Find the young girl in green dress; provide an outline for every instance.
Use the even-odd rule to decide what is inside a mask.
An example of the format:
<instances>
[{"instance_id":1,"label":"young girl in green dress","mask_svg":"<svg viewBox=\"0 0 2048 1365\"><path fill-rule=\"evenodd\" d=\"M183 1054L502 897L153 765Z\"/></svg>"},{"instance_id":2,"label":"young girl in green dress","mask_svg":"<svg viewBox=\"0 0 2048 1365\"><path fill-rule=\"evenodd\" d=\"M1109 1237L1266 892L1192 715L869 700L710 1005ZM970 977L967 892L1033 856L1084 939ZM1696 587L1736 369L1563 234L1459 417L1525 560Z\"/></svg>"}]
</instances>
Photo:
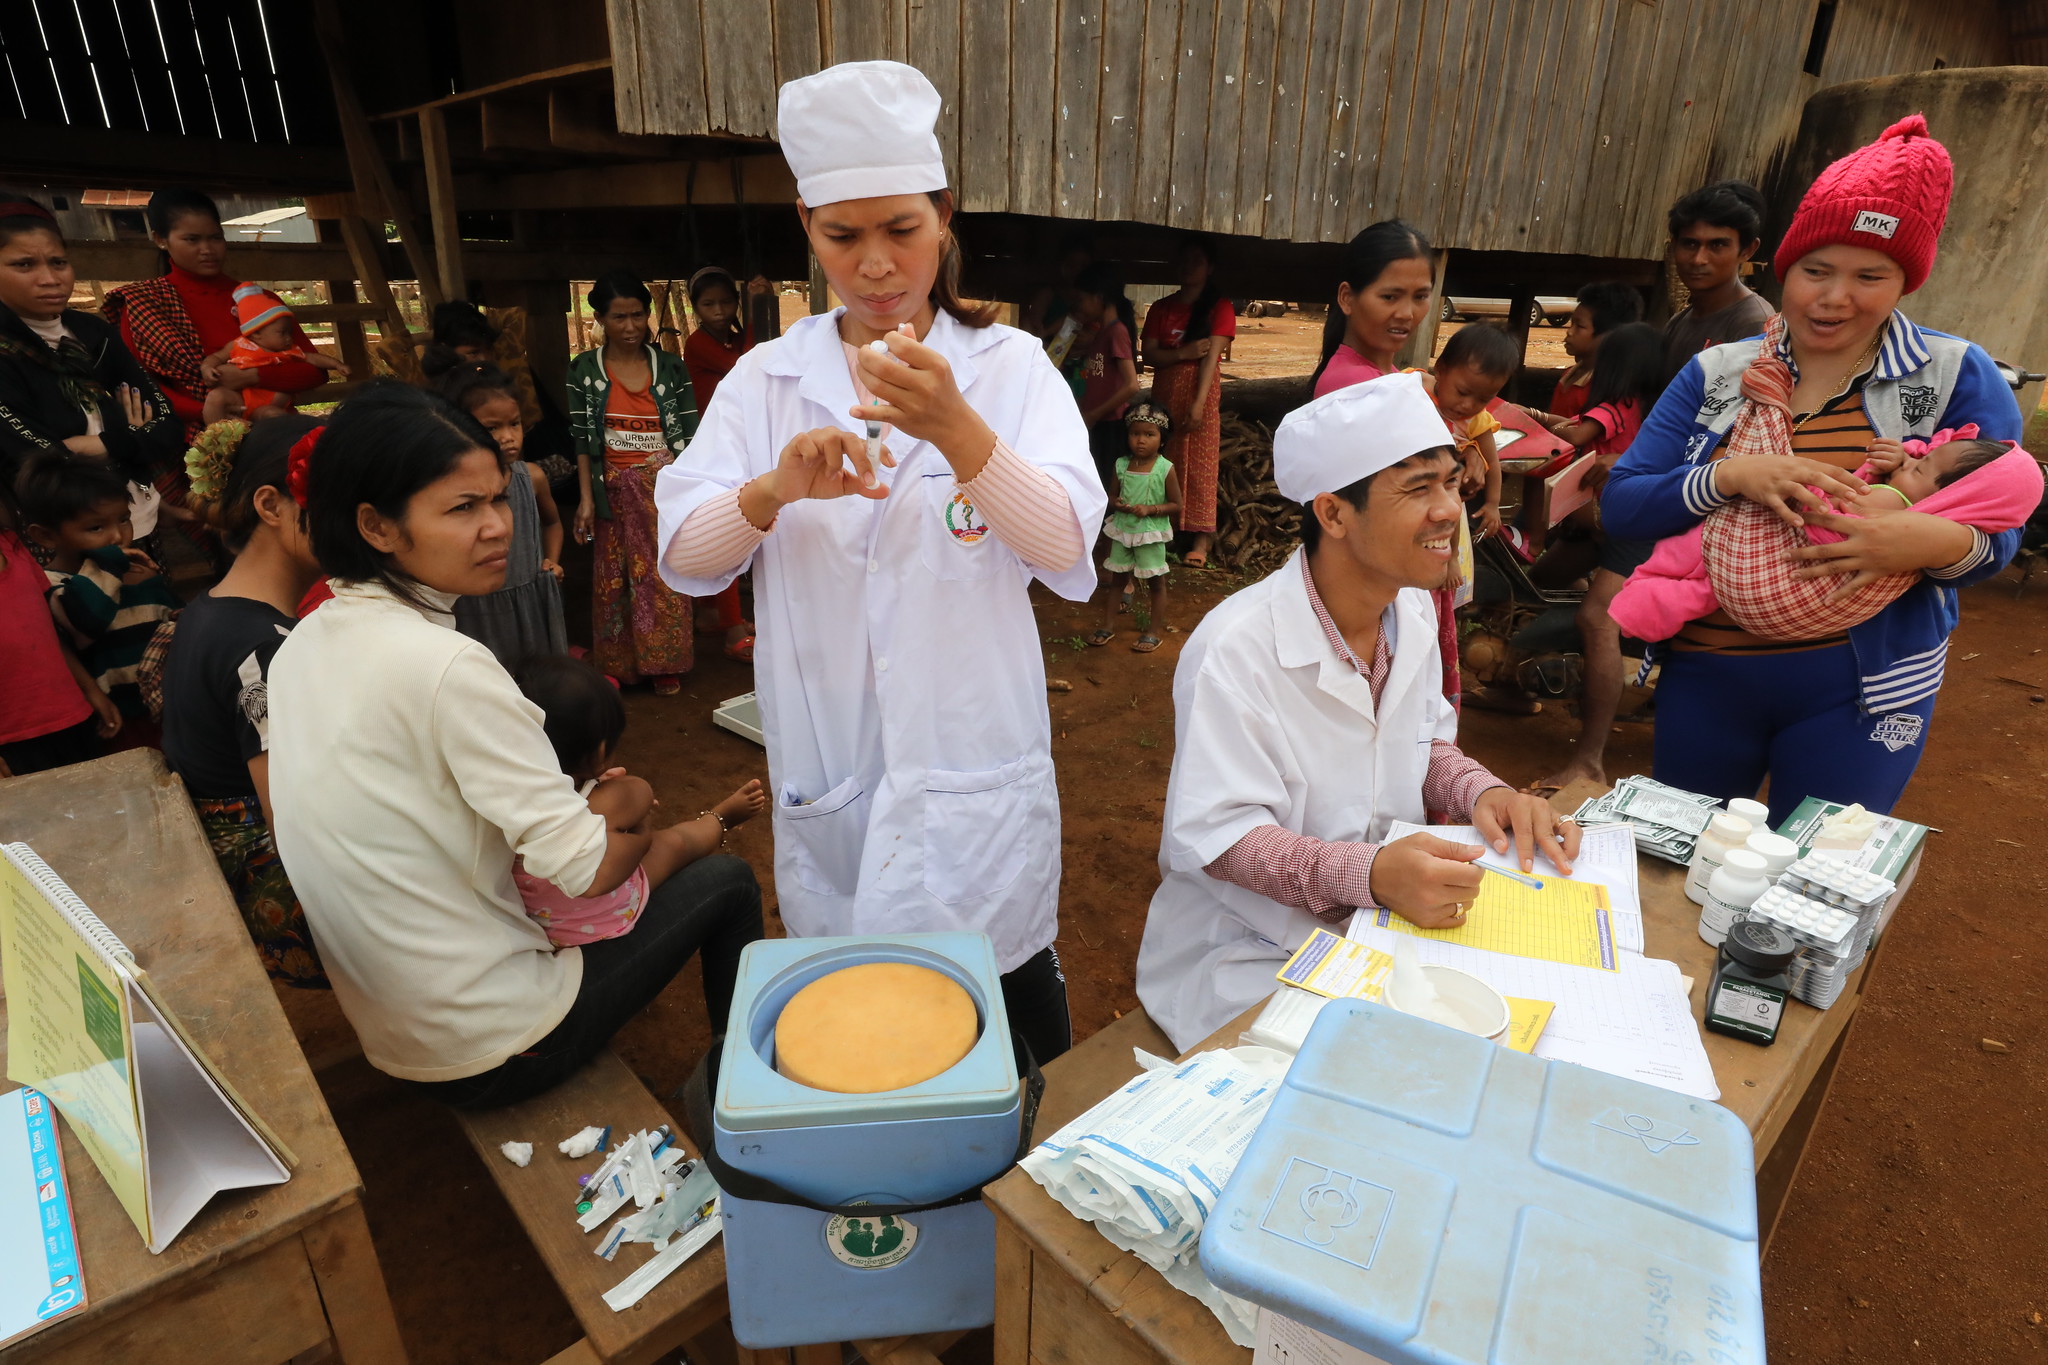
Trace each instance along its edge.
<instances>
[{"instance_id":1,"label":"young girl in green dress","mask_svg":"<svg viewBox=\"0 0 2048 1365\"><path fill-rule=\"evenodd\" d=\"M1115 614L1128 609L1135 580L1150 580L1149 623L1131 649L1146 654L1159 648L1165 630L1167 547L1173 536L1173 520L1182 506L1180 486L1173 464L1159 455L1171 423L1165 410L1147 402L1131 407L1125 419L1128 455L1115 461L1116 490L1102 531L1112 544L1103 568L1116 578L1105 598L1104 624L1087 639L1089 644L1102 647L1115 637Z\"/></svg>"}]
</instances>

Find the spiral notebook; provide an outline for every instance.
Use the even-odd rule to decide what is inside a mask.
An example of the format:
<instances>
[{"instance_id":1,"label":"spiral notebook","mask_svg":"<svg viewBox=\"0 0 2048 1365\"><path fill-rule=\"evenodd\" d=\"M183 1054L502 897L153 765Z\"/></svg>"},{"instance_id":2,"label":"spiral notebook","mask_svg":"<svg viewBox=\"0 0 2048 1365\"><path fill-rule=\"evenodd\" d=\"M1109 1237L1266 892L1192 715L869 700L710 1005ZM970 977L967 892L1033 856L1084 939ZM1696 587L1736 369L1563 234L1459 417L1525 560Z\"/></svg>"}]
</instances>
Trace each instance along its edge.
<instances>
[{"instance_id":1,"label":"spiral notebook","mask_svg":"<svg viewBox=\"0 0 2048 1365\"><path fill-rule=\"evenodd\" d=\"M160 1253L217 1192L285 1182L295 1158L218 1073L156 993L131 952L26 844L0 844L0 961L8 1007L7 1076L49 1096L135 1223L151 1253Z\"/></svg>"}]
</instances>

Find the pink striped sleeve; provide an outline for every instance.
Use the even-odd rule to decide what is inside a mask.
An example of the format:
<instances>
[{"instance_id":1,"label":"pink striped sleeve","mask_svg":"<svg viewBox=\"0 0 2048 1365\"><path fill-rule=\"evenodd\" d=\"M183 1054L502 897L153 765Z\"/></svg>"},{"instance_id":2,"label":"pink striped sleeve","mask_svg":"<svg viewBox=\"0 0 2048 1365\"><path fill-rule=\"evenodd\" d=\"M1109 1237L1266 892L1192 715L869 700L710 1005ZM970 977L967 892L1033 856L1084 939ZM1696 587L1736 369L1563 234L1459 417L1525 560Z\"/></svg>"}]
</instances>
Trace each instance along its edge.
<instances>
[{"instance_id":1,"label":"pink striped sleeve","mask_svg":"<svg viewBox=\"0 0 2048 1365\"><path fill-rule=\"evenodd\" d=\"M1343 923L1355 908L1378 909L1370 893L1370 875L1378 844L1324 841L1289 831L1277 825L1265 825L1252 830L1204 868L1206 874L1333 923Z\"/></svg>"},{"instance_id":2,"label":"pink striped sleeve","mask_svg":"<svg viewBox=\"0 0 2048 1365\"><path fill-rule=\"evenodd\" d=\"M975 478L962 485L995 534L1030 565L1057 572L1073 567L1087 549L1068 494L1054 477L1020 457L999 438L987 463Z\"/></svg>"},{"instance_id":3,"label":"pink striped sleeve","mask_svg":"<svg viewBox=\"0 0 2048 1365\"><path fill-rule=\"evenodd\" d=\"M750 523L740 508L738 491L701 504L683 521L664 552L665 563L673 572L685 578L717 579L735 572L769 533Z\"/></svg>"}]
</instances>

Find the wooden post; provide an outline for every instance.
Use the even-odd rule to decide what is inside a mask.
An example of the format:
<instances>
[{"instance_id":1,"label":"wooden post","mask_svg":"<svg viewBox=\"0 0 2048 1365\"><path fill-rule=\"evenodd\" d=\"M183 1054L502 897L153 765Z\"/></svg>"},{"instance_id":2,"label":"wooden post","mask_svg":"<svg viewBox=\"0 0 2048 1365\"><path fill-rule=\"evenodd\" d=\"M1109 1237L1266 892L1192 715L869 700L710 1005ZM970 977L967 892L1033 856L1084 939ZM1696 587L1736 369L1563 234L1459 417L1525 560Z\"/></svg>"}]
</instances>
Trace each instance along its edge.
<instances>
[{"instance_id":1,"label":"wooden post","mask_svg":"<svg viewBox=\"0 0 2048 1365\"><path fill-rule=\"evenodd\" d=\"M672 354L681 356L684 332L679 324L683 311L682 307L674 302L676 287L674 281L650 281L647 286L651 297L650 322L657 345Z\"/></svg>"},{"instance_id":2,"label":"wooden post","mask_svg":"<svg viewBox=\"0 0 2048 1365\"><path fill-rule=\"evenodd\" d=\"M1450 248L1441 248L1434 251L1432 289L1428 300L1426 317L1410 337L1408 343L1397 353L1396 362L1401 367L1428 368L1434 356L1442 314L1443 300L1447 292L1447 273L1451 255Z\"/></svg>"},{"instance_id":3,"label":"wooden post","mask_svg":"<svg viewBox=\"0 0 2048 1365\"><path fill-rule=\"evenodd\" d=\"M350 369L349 379L360 382L371 376L370 358L361 320L353 318L337 317L333 323L339 357ZM352 280L331 280L326 282L329 304L356 304L356 282Z\"/></svg>"},{"instance_id":4,"label":"wooden post","mask_svg":"<svg viewBox=\"0 0 2048 1365\"><path fill-rule=\"evenodd\" d=\"M383 307L385 314L385 326L392 335L403 337L410 334L409 324L392 289L377 248L380 235L361 217L348 216L338 220L340 230L358 277L369 300Z\"/></svg>"},{"instance_id":5,"label":"wooden post","mask_svg":"<svg viewBox=\"0 0 2048 1365\"><path fill-rule=\"evenodd\" d=\"M428 106L419 112L421 139L436 260L441 291L445 298L458 299L467 297L452 161L449 150L445 113L439 106Z\"/></svg>"},{"instance_id":6,"label":"wooden post","mask_svg":"<svg viewBox=\"0 0 2048 1365\"><path fill-rule=\"evenodd\" d=\"M357 198L368 214L378 205L395 222L429 310L443 300L427 241L416 220L408 198L397 187L379 149L354 86L347 57L346 45L334 0L315 0L314 13L317 38L328 70Z\"/></svg>"},{"instance_id":7,"label":"wooden post","mask_svg":"<svg viewBox=\"0 0 2048 1365\"><path fill-rule=\"evenodd\" d=\"M1534 287L1518 284L1512 288L1507 329L1516 340L1519 354L1518 365L1526 362L1531 314L1536 306Z\"/></svg>"},{"instance_id":8,"label":"wooden post","mask_svg":"<svg viewBox=\"0 0 2048 1365\"><path fill-rule=\"evenodd\" d=\"M820 264L814 254L810 256L809 297L810 313L815 316L829 311L833 305L830 301L830 290Z\"/></svg>"},{"instance_id":9,"label":"wooden post","mask_svg":"<svg viewBox=\"0 0 2048 1365\"><path fill-rule=\"evenodd\" d=\"M555 280L488 283L484 286L486 303L492 307L518 306L527 313L526 360L536 386L547 391L558 407L562 404L570 355L568 328L569 296L567 282Z\"/></svg>"}]
</instances>

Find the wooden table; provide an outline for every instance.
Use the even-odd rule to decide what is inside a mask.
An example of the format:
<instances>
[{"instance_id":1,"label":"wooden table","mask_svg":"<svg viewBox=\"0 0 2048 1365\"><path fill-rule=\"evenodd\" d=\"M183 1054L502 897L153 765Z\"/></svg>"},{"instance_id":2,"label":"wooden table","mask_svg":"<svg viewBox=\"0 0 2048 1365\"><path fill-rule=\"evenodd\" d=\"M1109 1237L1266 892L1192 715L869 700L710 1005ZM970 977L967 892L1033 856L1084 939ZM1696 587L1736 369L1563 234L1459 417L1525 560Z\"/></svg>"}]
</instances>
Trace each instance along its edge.
<instances>
[{"instance_id":1,"label":"wooden table","mask_svg":"<svg viewBox=\"0 0 2048 1365\"><path fill-rule=\"evenodd\" d=\"M82 1365L124 1360L159 1365L273 1365L324 1347L351 1365L402 1365L406 1358L361 1204L362 1183L282 1012L181 785L153 750L137 750L82 765L0 782L0 839L28 842L129 947L195 1040L298 1158L288 1183L218 1195L158 1257L153 1255L66 1123L60 1127L89 1307L0 1353L0 1361Z\"/></svg>"},{"instance_id":2,"label":"wooden table","mask_svg":"<svg viewBox=\"0 0 2048 1365\"><path fill-rule=\"evenodd\" d=\"M1247 1365L1252 1353L1233 1344L1207 1309L1060 1206L1022 1170L1013 1170L984 1191L997 1221L997 1313L995 1332L996 1365L1108 1365ZM1775 1044L1764 1048L1713 1033L1702 1034L1725 1105L1746 1123L1755 1139L1759 1224L1766 1247L1789 1192L1848 1035L1871 964L1869 959L1850 979L1839 1001L1825 1012L1791 1001ZM1035 1131L1041 1139L1137 1074L1132 1047L1168 1056L1173 1047L1141 1009L1130 1013L1045 1068L1046 1090ZM1697 936L1698 908L1683 895L1684 869L1645 856L1639 866L1647 955L1672 960L1692 979L1691 1007L1701 1019L1715 952ZM1232 1046L1257 1012L1256 1007L1189 1051ZM1570 811L1597 788L1559 792L1555 804Z\"/></svg>"}]
</instances>

